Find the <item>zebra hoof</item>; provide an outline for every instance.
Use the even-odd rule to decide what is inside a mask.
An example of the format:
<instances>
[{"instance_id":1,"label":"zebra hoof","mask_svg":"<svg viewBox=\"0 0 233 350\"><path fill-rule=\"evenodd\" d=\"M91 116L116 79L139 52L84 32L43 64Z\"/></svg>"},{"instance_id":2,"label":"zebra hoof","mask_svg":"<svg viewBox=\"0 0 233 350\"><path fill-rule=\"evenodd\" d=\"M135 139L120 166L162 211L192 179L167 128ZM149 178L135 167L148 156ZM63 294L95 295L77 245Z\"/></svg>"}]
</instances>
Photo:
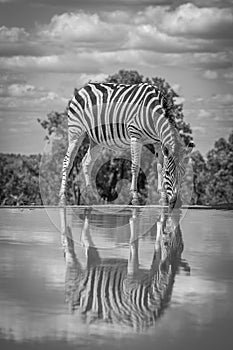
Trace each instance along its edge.
<instances>
[{"instance_id":1,"label":"zebra hoof","mask_svg":"<svg viewBox=\"0 0 233 350\"><path fill-rule=\"evenodd\" d=\"M131 194L132 199L131 202L132 205L139 205L139 200L138 193L134 191L132 191Z\"/></svg>"},{"instance_id":2,"label":"zebra hoof","mask_svg":"<svg viewBox=\"0 0 233 350\"><path fill-rule=\"evenodd\" d=\"M133 206L134 205L139 205L139 201L138 198L133 198L131 202Z\"/></svg>"},{"instance_id":3,"label":"zebra hoof","mask_svg":"<svg viewBox=\"0 0 233 350\"><path fill-rule=\"evenodd\" d=\"M92 187L88 185L82 192L82 195L84 202L85 205L90 205L94 204L95 196L94 198L93 192L91 188Z\"/></svg>"},{"instance_id":4,"label":"zebra hoof","mask_svg":"<svg viewBox=\"0 0 233 350\"><path fill-rule=\"evenodd\" d=\"M176 196L172 199L171 199L170 203L170 207L173 209L178 209L182 207L182 201L179 195L177 196Z\"/></svg>"},{"instance_id":5,"label":"zebra hoof","mask_svg":"<svg viewBox=\"0 0 233 350\"><path fill-rule=\"evenodd\" d=\"M66 206L66 202L65 198L61 198L59 201L59 206L61 207L65 207Z\"/></svg>"},{"instance_id":6,"label":"zebra hoof","mask_svg":"<svg viewBox=\"0 0 233 350\"><path fill-rule=\"evenodd\" d=\"M159 205L162 206L167 206L169 204L167 199L165 198L161 198L159 201Z\"/></svg>"}]
</instances>

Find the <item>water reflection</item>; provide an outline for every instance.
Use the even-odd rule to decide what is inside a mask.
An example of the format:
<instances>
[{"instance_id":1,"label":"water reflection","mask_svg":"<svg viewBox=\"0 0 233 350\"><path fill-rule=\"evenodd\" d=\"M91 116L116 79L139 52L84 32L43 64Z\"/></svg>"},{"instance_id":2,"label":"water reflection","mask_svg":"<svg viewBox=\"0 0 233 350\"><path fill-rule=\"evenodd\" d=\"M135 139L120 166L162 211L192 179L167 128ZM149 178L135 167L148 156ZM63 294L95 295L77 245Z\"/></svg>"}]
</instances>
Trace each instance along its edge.
<instances>
[{"instance_id":1,"label":"water reflection","mask_svg":"<svg viewBox=\"0 0 233 350\"><path fill-rule=\"evenodd\" d=\"M141 268L139 254L139 246L144 244L140 239L140 209L130 209L127 218L130 233L128 243L128 258L124 259L117 256L101 257L101 251L93 240L95 235L95 242L98 242L97 230L92 224L93 217L98 223L102 221L97 219L98 213L91 209L85 210L81 232L80 242L85 252L85 264L81 262L75 250L75 242L72 231L72 226L68 221L65 209L61 209L61 234L66 267L65 288L66 301L71 312L80 314L83 322L90 324L102 322L108 324L133 328L137 331L142 331L154 325L168 306L171 299L175 277L180 267L186 274L190 274L190 268L187 262L181 258L184 246L180 224L181 210L175 210L170 213L163 207L160 214L154 217L154 224L150 226L148 234L154 237L153 252L149 268ZM101 237L101 230L98 226L98 233Z\"/></svg>"},{"instance_id":2,"label":"water reflection","mask_svg":"<svg viewBox=\"0 0 233 350\"><path fill-rule=\"evenodd\" d=\"M62 214L63 222L63 243L66 254L64 259L60 237L60 218L58 208L27 210L0 209L0 349L78 349L134 349L139 348L154 349L155 345L160 349L219 349L223 345L232 342L233 304L232 300L233 290L233 241L232 228L233 222L232 211L190 210L180 221L180 213L173 216L156 208L149 207L135 211L127 207L121 211L117 211L116 207L109 209L94 208L90 211L72 207ZM182 257L186 257L192 269L189 277L189 267ZM150 301L153 309L151 314L146 308ZM182 235L186 244L183 252ZM66 281L66 305L64 301ZM113 294L108 293L108 285ZM121 302L125 304L125 308L121 307Z\"/></svg>"}]
</instances>

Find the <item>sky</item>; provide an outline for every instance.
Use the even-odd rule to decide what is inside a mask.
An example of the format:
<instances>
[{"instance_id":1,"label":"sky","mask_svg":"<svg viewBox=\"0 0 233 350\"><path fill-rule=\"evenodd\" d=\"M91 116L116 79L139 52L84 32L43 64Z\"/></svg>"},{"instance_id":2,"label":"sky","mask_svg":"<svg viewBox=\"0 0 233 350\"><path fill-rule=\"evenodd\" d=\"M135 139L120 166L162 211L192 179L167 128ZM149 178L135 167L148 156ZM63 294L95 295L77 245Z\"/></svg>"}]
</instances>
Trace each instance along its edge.
<instances>
[{"instance_id":1,"label":"sky","mask_svg":"<svg viewBox=\"0 0 233 350\"><path fill-rule=\"evenodd\" d=\"M213 147L214 141L222 137L227 138L233 128L233 0L194 0L190 2L179 0L68 0L0 0L0 152L9 153L43 153L45 145L44 131L37 121L38 118L43 119L52 111L63 112L74 90L89 81L103 81L108 75L116 73L121 69L136 70L146 77L163 77L179 95L183 104L185 120L191 124L196 148L204 155Z\"/></svg>"}]
</instances>

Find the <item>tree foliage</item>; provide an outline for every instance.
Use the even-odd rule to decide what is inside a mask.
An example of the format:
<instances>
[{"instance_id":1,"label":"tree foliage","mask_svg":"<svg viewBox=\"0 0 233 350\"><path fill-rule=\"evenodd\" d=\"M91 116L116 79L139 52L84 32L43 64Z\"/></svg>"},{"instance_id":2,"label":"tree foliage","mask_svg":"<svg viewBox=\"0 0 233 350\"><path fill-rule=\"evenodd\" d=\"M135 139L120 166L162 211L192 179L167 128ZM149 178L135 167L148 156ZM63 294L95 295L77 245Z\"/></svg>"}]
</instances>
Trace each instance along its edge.
<instances>
[{"instance_id":1,"label":"tree foliage","mask_svg":"<svg viewBox=\"0 0 233 350\"><path fill-rule=\"evenodd\" d=\"M227 203L233 203L233 130L229 136L228 140L221 138L214 143L214 148L208 151L206 161L199 152L193 152L192 156L194 175L194 192L193 203L198 204L213 205Z\"/></svg>"},{"instance_id":2,"label":"tree foliage","mask_svg":"<svg viewBox=\"0 0 233 350\"><path fill-rule=\"evenodd\" d=\"M208 177L208 182L206 190L209 204L220 203L233 203L233 130L228 139L221 138L215 142L214 148L207 153L207 167L209 176Z\"/></svg>"},{"instance_id":3,"label":"tree foliage","mask_svg":"<svg viewBox=\"0 0 233 350\"><path fill-rule=\"evenodd\" d=\"M6 154L0 154L0 169L1 173L0 180L0 205L32 205L37 204L41 205L42 203L39 186L39 173L40 155L32 155L28 156L24 155Z\"/></svg>"}]
</instances>

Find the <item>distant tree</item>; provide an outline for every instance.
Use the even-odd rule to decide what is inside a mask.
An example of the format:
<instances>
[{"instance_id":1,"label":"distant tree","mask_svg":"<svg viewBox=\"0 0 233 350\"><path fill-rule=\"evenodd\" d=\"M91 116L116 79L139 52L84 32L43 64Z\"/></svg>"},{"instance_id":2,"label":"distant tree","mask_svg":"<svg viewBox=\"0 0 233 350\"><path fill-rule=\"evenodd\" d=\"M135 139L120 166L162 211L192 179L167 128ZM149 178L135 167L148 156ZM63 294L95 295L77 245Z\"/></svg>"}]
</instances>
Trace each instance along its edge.
<instances>
[{"instance_id":1,"label":"distant tree","mask_svg":"<svg viewBox=\"0 0 233 350\"><path fill-rule=\"evenodd\" d=\"M119 70L119 72L112 75L110 75L106 78L106 82L110 83L127 84L131 84L129 85L143 83L144 79L143 75L140 75L137 71L133 70Z\"/></svg>"},{"instance_id":2,"label":"distant tree","mask_svg":"<svg viewBox=\"0 0 233 350\"><path fill-rule=\"evenodd\" d=\"M193 167L193 186L194 184L193 191L192 204L198 205L207 204L206 188L207 186L208 178L208 174L206 162L205 160L199 151L196 151L191 154L191 156Z\"/></svg>"},{"instance_id":3,"label":"distant tree","mask_svg":"<svg viewBox=\"0 0 233 350\"><path fill-rule=\"evenodd\" d=\"M233 130L229 136L228 140L221 138L215 142L214 148L207 153L207 166L209 174L207 186L206 190L208 198L209 204L233 203Z\"/></svg>"},{"instance_id":4,"label":"distant tree","mask_svg":"<svg viewBox=\"0 0 233 350\"><path fill-rule=\"evenodd\" d=\"M199 205L215 205L220 204L233 203L233 130L228 139L221 138L215 142L214 147L207 154L206 161L198 151L192 153L194 187L193 203Z\"/></svg>"},{"instance_id":5,"label":"distant tree","mask_svg":"<svg viewBox=\"0 0 233 350\"><path fill-rule=\"evenodd\" d=\"M25 156L27 155L4 154L0 154L0 189L1 187L0 196L0 205L31 205L35 204L40 205L42 204L39 187L39 171L40 155L33 155Z\"/></svg>"},{"instance_id":6,"label":"distant tree","mask_svg":"<svg viewBox=\"0 0 233 350\"><path fill-rule=\"evenodd\" d=\"M59 198L59 189L60 187L63 159L67 150L68 143L67 122L67 111L60 113L56 112L52 112L47 115L47 119L43 120L37 119L41 126L45 129L46 133L45 139L47 142L47 151L43 154L40 166L40 187L43 203L46 205L53 205L58 204ZM85 139L74 162L70 177L67 186L67 193L68 203L73 204L80 204L80 192L78 176L80 169L81 160L87 149L89 141Z\"/></svg>"}]
</instances>

